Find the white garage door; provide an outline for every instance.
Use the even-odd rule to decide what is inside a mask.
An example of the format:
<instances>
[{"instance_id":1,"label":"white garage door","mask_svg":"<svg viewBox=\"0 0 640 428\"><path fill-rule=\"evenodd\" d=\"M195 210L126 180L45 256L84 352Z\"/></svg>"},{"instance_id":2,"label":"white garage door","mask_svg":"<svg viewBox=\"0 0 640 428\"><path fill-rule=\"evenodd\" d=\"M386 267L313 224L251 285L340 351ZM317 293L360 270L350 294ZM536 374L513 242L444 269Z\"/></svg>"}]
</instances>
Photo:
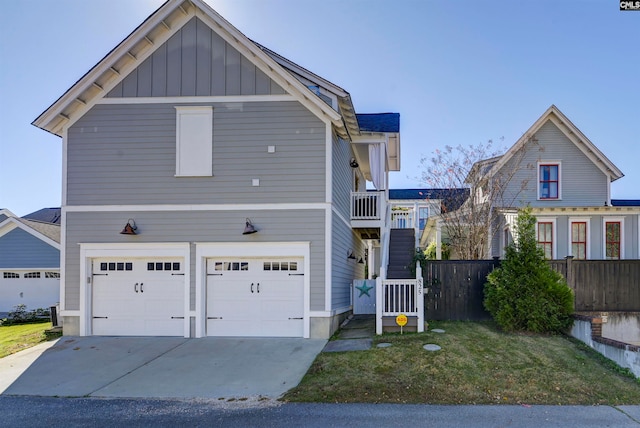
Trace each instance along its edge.
<instances>
[{"instance_id":1,"label":"white garage door","mask_svg":"<svg viewBox=\"0 0 640 428\"><path fill-rule=\"evenodd\" d=\"M185 292L183 260L170 258L156 259L117 259L93 259L92 320L93 335L152 336L184 336L184 300Z\"/></svg>"},{"instance_id":2,"label":"white garage door","mask_svg":"<svg viewBox=\"0 0 640 428\"><path fill-rule=\"evenodd\" d=\"M22 304L26 305L27 310L33 310L41 308L48 309L59 302L60 288L60 275L58 270L52 271L8 270L0 270L0 313L7 313L14 310L16 306Z\"/></svg>"},{"instance_id":3,"label":"white garage door","mask_svg":"<svg viewBox=\"0 0 640 428\"><path fill-rule=\"evenodd\" d=\"M207 260L207 336L252 336L303 337L304 293L304 279L303 262L302 258L242 259L213 258Z\"/></svg>"}]
</instances>

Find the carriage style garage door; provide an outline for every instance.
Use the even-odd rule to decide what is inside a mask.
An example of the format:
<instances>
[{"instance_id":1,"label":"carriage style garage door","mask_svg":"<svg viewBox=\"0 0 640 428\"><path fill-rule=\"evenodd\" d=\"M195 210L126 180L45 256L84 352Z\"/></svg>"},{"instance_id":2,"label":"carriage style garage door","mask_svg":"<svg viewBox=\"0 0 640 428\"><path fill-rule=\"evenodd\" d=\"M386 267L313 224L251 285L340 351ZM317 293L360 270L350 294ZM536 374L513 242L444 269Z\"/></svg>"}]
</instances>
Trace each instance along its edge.
<instances>
[{"instance_id":1,"label":"carriage style garage door","mask_svg":"<svg viewBox=\"0 0 640 428\"><path fill-rule=\"evenodd\" d=\"M303 337L304 293L303 258L254 258L212 258L207 260L206 312L207 318L206 328L208 336L252 336Z\"/></svg>"},{"instance_id":2,"label":"carriage style garage door","mask_svg":"<svg viewBox=\"0 0 640 428\"><path fill-rule=\"evenodd\" d=\"M99 258L92 261L93 286L92 291L92 329L94 335L143 336L182 336L184 332L184 301L185 297L184 270L184 261L178 258Z\"/></svg>"}]
</instances>

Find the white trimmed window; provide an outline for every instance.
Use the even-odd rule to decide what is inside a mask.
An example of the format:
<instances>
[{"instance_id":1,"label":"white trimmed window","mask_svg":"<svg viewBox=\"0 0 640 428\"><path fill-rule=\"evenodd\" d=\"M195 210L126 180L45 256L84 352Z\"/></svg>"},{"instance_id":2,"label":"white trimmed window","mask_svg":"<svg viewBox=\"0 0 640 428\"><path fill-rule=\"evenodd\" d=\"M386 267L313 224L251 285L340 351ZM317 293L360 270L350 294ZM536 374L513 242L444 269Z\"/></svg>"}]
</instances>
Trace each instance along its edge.
<instances>
[{"instance_id":1,"label":"white trimmed window","mask_svg":"<svg viewBox=\"0 0 640 428\"><path fill-rule=\"evenodd\" d=\"M624 218L620 217L603 217L603 239L604 259L611 260L624 259Z\"/></svg>"},{"instance_id":2,"label":"white trimmed window","mask_svg":"<svg viewBox=\"0 0 640 428\"><path fill-rule=\"evenodd\" d=\"M212 176L213 128L213 108L210 106L176 106L176 176L183 177Z\"/></svg>"},{"instance_id":3,"label":"white trimmed window","mask_svg":"<svg viewBox=\"0 0 640 428\"><path fill-rule=\"evenodd\" d=\"M562 199L561 184L561 162L553 161L546 162L542 161L538 163L538 200L557 200Z\"/></svg>"},{"instance_id":4,"label":"white trimmed window","mask_svg":"<svg viewBox=\"0 0 640 428\"><path fill-rule=\"evenodd\" d=\"M538 245L543 249L545 259L553 260L557 254L556 223L556 218L539 218L537 223L536 232Z\"/></svg>"},{"instance_id":5,"label":"white trimmed window","mask_svg":"<svg viewBox=\"0 0 640 428\"><path fill-rule=\"evenodd\" d=\"M577 217L575 218L569 218L569 223L570 227L569 234L569 255L574 257L575 259L584 260L591 258L590 251L590 218L585 218Z\"/></svg>"},{"instance_id":6,"label":"white trimmed window","mask_svg":"<svg viewBox=\"0 0 640 428\"><path fill-rule=\"evenodd\" d=\"M19 273L11 272L3 272L3 278L6 279L16 279L20 278L20 277Z\"/></svg>"}]
</instances>

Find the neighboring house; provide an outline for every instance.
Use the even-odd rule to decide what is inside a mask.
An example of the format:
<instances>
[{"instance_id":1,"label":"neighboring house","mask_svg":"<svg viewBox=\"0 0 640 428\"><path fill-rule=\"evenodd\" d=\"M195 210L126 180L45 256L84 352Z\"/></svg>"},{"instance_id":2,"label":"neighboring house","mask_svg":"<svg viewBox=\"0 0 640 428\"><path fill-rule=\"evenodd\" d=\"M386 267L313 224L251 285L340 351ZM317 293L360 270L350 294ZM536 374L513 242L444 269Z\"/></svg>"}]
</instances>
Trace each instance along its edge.
<instances>
[{"instance_id":1,"label":"neighboring house","mask_svg":"<svg viewBox=\"0 0 640 428\"><path fill-rule=\"evenodd\" d=\"M576 259L640 259L640 201L611 199L611 183L623 177L622 172L553 104L523 135L504 155L477 163L472 172L479 171L486 175L487 186L482 189L473 189L474 199L468 202L483 203L491 199L496 214L488 241L488 254L492 257L503 257L506 246L512 241L517 209L529 205L537 219L536 234L547 259L560 259L570 256ZM500 198L489 198L484 192L499 180L508 176L508 181L494 186L504 191Z\"/></svg>"},{"instance_id":2,"label":"neighboring house","mask_svg":"<svg viewBox=\"0 0 640 428\"><path fill-rule=\"evenodd\" d=\"M34 121L34 125L63 138L62 252L60 300L65 335L240 336L279 336L328 338L351 311L351 282L364 276L365 240L384 233L388 172L400 170L399 114L356 114L348 92L254 42L228 23L202 0L168 0ZM355 221L353 207L363 201L374 202L374 210ZM371 181L378 191L366 192L366 181Z\"/></svg>"},{"instance_id":3,"label":"neighboring house","mask_svg":"<svg viewBox=\"0 0 640 428\"><path fill-rule=\"evenodd\" d=\"M32 220L17 217L10 211L6 209L0 209L0 318L20 304L24 304L30 310L41 308L48 308L55 305L59 302L60 275L60 226L52 223Z\"/></svg>"}]
</instances>

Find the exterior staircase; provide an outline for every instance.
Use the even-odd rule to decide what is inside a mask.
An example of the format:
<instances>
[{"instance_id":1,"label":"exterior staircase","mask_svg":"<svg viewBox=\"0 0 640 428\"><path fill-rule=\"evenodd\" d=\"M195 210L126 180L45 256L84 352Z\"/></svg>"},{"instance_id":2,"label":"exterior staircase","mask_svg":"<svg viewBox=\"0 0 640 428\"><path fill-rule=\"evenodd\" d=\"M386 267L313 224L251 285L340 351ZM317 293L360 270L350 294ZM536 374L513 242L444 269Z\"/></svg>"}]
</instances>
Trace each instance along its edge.
<instances>
[{"instance_id":1,"label":"exterior staircase","mask_svg":"<svg viewBox=\"0 0 640 428\"><path fill-rule=\"evenodd\" d=\"M415 250L415 233L414 229L390 229L389 254L389 262L387 270L387 279L405 279L412 278L411 267Z\"/></svg>"}]
</instances>

